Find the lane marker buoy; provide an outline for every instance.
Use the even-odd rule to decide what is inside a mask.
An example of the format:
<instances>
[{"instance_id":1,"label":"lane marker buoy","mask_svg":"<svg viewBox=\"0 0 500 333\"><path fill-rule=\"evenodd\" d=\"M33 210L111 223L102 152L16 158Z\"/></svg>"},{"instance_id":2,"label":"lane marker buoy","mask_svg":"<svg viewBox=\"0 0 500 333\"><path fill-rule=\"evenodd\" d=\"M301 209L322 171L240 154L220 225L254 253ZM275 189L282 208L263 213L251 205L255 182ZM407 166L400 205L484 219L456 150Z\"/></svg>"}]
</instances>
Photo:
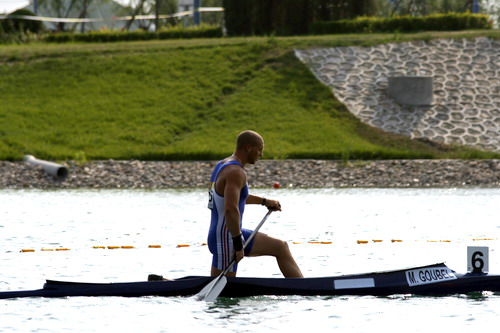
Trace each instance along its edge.
<instances>
[{"instance_id":1,"label":"lane marker buoy","mask_svg":"<svg viewBox=\"0 0 500 333\"><path fill-rule=\"evenodd\" d=\"M136 247L131 245L115 246L109 246L95 245L91 247L94 249L108 249L112 250L121 249L136 249ZM313 241L291 241L289 242L296 245L305 243L314 245L316 244L331 245L334 243L331 241L319 241L315 240ZM442 243L451 243L455 241L448 239L416 239L415 242ZM371 240L357 240L356 244L381 243L385 241L382 239L373 239ZM203 242L204 243L190 244L185 243L181 244L178 244L174 247L179 248L184 248L194 246L207 246L207 243ZM70 248L58 248L54 249L48 248L42 248L38 250L43 252L66 251L70 251ZM471 240L475 242L484 241L493 241L499 238L472 238ZM37 250L33 249L21 249L19 252L23 253L34 252ZM162 248L162 245L156 244L151 244L146 248ZM390 239L390 243L400 243L404 241L401 239ZM459 241L464 241L464 239L459 239Z\"/></svg>"}]
</instances>

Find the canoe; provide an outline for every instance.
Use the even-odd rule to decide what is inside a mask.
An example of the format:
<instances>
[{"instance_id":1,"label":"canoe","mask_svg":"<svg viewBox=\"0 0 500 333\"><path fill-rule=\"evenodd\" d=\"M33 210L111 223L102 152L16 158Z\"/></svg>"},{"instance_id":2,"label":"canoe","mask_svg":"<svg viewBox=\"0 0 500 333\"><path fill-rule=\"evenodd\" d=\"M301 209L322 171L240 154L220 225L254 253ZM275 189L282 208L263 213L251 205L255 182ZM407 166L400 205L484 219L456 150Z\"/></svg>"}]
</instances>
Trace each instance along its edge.
<instances>
[{"instance_id":1,"label":"canoe","mask_svg":"<svg viewBox=\"0 0 500 333\"><path fill-rule=\"evenodd\" d=\"M500 275L496 275L484 273L473 273L459 274L449 268L443 263L391 271L329 277L295 278L264 278L244 277L228 278L228 282L220 297L242 297L272 295L330 296L341 295L362 295L385 296L399 294L430 295L434 296L488 291L495 292L500 291ZM188 296L195 295L214 278L203 276L190 276L169 281L110 283L88 283L47 280L42 289L21 291L8 291L0 292L0 299L27 297L60 297L83 296L112 296L131 297L154 296Z\"/></svg>"}]
</instances>

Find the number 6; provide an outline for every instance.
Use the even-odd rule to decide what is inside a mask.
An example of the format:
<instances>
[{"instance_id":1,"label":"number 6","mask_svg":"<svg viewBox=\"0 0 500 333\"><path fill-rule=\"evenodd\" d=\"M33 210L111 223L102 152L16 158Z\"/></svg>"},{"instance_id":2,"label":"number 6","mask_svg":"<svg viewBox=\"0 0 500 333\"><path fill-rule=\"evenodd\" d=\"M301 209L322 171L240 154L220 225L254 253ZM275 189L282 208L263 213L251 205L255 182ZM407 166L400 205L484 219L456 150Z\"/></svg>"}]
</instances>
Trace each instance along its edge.
<instances>
[{"instance_id":1,"label":"number 6","mask_svg":"<svg viewBox=\"0 0 500 333\"><path fill-rule=\"evenodd\" d=\"M475 273L481 273L484 267L484 262L482 258L477 258L479 257L477 256L482 257L485 255L481 252L479 251L475 251L477 252L474 252L471 259L472 259L472 265L474 274Z\"/></svg>"}]
</instances>

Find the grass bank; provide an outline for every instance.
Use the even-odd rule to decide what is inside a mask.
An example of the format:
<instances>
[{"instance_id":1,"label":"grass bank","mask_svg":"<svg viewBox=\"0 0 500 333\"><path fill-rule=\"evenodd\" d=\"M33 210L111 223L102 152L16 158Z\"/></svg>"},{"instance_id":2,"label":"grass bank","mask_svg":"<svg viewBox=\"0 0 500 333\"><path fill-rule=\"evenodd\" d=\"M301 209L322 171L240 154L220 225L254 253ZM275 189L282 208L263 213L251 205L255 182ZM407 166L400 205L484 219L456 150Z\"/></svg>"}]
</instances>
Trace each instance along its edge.
<instances>
[{"instance_id":1,"label":"grass bank","mask_svg":"<svg viewBox=\"0 0 500 333\"><path fill-rule=\"evenodd\" d=\"M483 36L500 37L500 32L479 31L446 33L347 35L280 38L276 37L232 38L93 44L36 44L16 46L0 46L0 160L20 160L25 153L52 160L130 159L157 160L216 159L233 152L234 136L243 129L253 129L263 134L266 141L265 158L387 159L400 158L491 158L500 156L459 147L441 146L385 133L361 123L347 111L343 105L333 98L331 91L316 80L305 66L294 57L292 49L320 46L370 45L404 40L443 37L470 37Z\"/></svg>"}]
</instances>

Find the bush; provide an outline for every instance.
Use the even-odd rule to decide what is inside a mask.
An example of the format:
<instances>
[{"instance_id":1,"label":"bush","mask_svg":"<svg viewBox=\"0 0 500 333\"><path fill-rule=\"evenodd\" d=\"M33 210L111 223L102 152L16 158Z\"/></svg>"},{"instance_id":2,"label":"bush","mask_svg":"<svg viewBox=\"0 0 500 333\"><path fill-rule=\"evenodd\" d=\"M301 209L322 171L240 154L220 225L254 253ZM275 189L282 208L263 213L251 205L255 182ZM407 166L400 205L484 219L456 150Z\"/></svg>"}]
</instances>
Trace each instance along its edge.
<instances>
[{"instance_id":1,"label":"bush","mask_svg":"<svg viewBox=\"0 0 500 333\"><path fill-rule=\"evenodd\" d=\"M43 23L40 21L36 21L17 18L17 16L35 16L35 14L30 11L26 9L19 9L9 15L9 18L0 21L0 33L2 32L6 34L17 33L41 33L44 29Z\"/></svg>"},{"instance_id":2,"label":"bush","mask_svg":"<svg viewBox=\"0 0 500 333\"><path fill-rule=\"evenodd\" d=\"M371 32L393 32L397 31L402 32L433 31L452 31L474 29L492 29L493 24L487 15L464 13L450 13L448 14L438 14L420 17L404 16L389 18L361 17L351 20L343 20L324 22L316 22L311 25L311 33L316 34L356 33Z\"/></svg>"},{"instance_id":3,"label":"bush","mask_svg":"<svg viewBox=\"0 0 500 333\"><path fill-rule=\"evenodd\" d=\"M45 41L50 42L62 43L71 42L107 42L132 41L162 39L213 38L222 37L222 28L215 26L211 26L203 25L195 28L171 27L158 32L138 31L128 32L106 31L79 33L57 33L51 34L46 37Z\"/></svg>"}]
</instances>

